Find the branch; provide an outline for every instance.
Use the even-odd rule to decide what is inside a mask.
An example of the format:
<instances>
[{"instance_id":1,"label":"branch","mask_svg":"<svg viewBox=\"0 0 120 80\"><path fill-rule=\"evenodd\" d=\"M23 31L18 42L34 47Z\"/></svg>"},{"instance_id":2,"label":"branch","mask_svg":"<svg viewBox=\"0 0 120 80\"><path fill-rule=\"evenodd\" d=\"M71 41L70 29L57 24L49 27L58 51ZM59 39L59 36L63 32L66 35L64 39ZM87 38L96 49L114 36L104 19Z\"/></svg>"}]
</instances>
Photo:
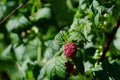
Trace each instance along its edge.
<instances>
[{"instance_id":1,"label":"branch","mask_svg":"<svg viewBox=\"0 0 120 80\"><path fill-rule=\"evenodd\" d=\"M25 1L16 8L12 11L10 11L12 12L8 14L4 19L0 21L0 25L3 23L11 16L22 7L30 0L23 0Z\"/></svg>"},{"instance_id":2,"label":"branch","mask_svg":"<svg viewBox=\"0 0 120 80\"><path fill-rule=\"evenodd\" d=\"M100 58L98 62L99 64L99 62L103 62L105 58L106 53L108 50L110 46L110 45L112 42L116 33L118 28L119 28L120 24L120 16L117 22L114 26L114 28L110 34L110 36L108 40L105 45L102 56Z\"/></svg>"}]
</instances>

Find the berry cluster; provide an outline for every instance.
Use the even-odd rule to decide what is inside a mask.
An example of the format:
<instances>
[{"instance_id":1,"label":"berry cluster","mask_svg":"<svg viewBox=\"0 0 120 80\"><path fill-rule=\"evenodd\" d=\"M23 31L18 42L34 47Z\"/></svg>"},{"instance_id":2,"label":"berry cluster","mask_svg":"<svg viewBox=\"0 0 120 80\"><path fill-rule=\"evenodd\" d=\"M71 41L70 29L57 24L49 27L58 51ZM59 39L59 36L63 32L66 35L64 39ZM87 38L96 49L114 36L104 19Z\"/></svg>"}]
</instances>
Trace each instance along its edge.
<instances>
[{"instance_id":1,"label":"berry cluster","mask_svg":"<svg viewBox=\"0 0 120 80\"><path fill-rule=\"evenodd\" d=\"M75 56L77 52L77 45L75 43L71 42L68 43L64 45L64 55L67 57L71 58L75 57ZM73 70L74 65L69 61L65 63L66 69L69 75Z\"/></svg>"}]
</instances>

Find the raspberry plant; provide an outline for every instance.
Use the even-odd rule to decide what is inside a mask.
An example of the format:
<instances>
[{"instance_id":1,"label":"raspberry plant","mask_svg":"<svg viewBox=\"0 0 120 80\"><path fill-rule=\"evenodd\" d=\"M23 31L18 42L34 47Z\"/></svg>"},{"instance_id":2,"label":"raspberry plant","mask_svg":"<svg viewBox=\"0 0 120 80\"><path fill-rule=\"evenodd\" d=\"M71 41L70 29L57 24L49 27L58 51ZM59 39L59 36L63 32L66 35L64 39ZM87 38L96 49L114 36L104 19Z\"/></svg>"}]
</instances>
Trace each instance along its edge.
<instances>
[{"instance_id":1,"label":"raspberry plant","mask_svg":"<svg viewBox=\"0 0 120 80\"><path fill-rule=\"evenodd\" d=\"M0 80L120 80L120 43L120 27L119 29L120 23L120 1L118 0L60 0L4 0L0 0L0 58Z\"/></svg>"}]
</instances>

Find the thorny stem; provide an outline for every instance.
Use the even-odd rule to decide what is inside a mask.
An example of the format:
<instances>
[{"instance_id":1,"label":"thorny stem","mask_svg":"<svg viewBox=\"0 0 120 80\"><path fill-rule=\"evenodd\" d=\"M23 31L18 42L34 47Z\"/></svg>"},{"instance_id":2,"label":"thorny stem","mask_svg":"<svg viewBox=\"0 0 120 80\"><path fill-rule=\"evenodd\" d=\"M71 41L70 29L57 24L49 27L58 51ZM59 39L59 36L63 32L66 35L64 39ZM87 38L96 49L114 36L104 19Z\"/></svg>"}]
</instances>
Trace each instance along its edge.
<instances>
[{"instance_id":1,"label":"thorny stem","mask_svg":"<svg viewBox=\"0 0 120 80\"><path fill-rule=\"evenodd\" d=\"M103 53L98 62L99 65L99 62L103 62L105 58L106 53L108 50L113 40L118 28L119 28L120 24L120 16L119 18L115 25L114 24L114 29L112 31L109 36L109 38L104 47Z\"/></svg>"},{"instance_id":2,"label":"thorny stem","mask_svg":"<svg viewBox=\"0 0 120 80\"><path fill-rule=\"evenodd\" d=\"M3 23L11 16L16 12L28 2L30 0L24 0L24 2L17 7L12 11L10 11L12 12L8 14L4 19L0 21L0 25Z\"/></svg>"}]
</instances>

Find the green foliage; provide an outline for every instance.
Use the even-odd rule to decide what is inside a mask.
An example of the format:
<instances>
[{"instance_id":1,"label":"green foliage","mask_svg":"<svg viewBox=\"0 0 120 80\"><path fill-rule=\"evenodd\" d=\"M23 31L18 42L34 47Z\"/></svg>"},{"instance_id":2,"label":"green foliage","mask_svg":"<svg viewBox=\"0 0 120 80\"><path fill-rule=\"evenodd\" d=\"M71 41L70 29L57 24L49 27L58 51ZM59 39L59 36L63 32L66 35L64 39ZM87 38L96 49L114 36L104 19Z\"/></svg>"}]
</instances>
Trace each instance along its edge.
<instances>
[{"instance_id":1,"label":"green foliage","mask_svg":"<svg viewBox=\"0 0 120 80\"><path fill-rule=\"evenodd\" d=\"M48 62L46 66L48 68L46 70L48 78L51 80L62 79L64 79L66 75L66 69L65 64L66 60L64 56L63 57L61 56L62 57L57 57L52 59Z\"/></svg>"},{"instance_id":2,"label":"green foliage","mask_svg":"<svg viewBox=\"0 0 120 80\"><path fill-rule=\"evenodd\" d=\"M68 40L69 35L68 34L65 30L61 31L55 36L55 41L60 44L63 44L67 42Z\"/></svg>"},{"instance_id":3,"label":"green foliage","mask_svg":"<svg viewBox=\"0 0 120 80\"><path fill-rule=\"evenodd\" d=\"M94 68L93 69L93 70L95 74L98 78L98 80L102 80L100 79L105 80L110 80L108 79L119 80L120 78L119 76L120 72L119 74L120 67L119 69L120 64L116 62L119 62L119 60L115 60L115 61L108 62L108 61L103 62L103 64L99 65L98 65Z\"/></svg>"},{"instance_id":4,"label":"green foliage","mask_svg":"<svg viewBox=\"0 0 120 80\"><path fill-rule=\"evenodd\" d=\"M7 25L6 23L6 27L9 33L10 32L15 32L16 33L22 30L23 29L25 29L25 27L29 26L30 22L28 21L29 20L24 17L26 16L19 16L16 18L14 18L8 21ZM12 24L12 25L11 26L11 24Z\"/></svg>"},{"instance_id":5,"label":"green foliage","mask_svg":"<svg viewBox=\"0 0 120 80\"><path fill-rule=\"evenodd\" d=\"M49 19L51 16L51 10L48 8L43 8L37 11L36 20L43 18Z\"/></svg>"},{"instance_id":6,"label":"green foliage","mask_svg":"<svg viewBox=\"0 0 120 80\"><path fill-rule=\"evenodd\" d=\"M85 18L81 19L76 19L75 17L75 21L74 19L73 23L70 28L69 31L70 35L69 33L70 37L69 36L70 40L74 40L78 41L83 40L85 41L89 32L90 32L91 28L91 24L88 20L86 16Z\"/></svg>"},{"instance_id":7,"label":"green foliage","mask_svg":"<svg viewBox=\"0 0 120 80\"><path fill-rule=\"evenodd\" d=\"M109 43L112 37L111 33L113 34L116 32L113 32L115 23L116 23L120 15L120 1L118 0L62 0L29 0L23 7L19 9L0 25L0 80L58 80L98 80L120 80L119 73L120 75L120 27L117 31L112 42L113 43ZM8 15L9 15L12 10L16 10L16 7L23 4L24 0L0 0L0 21L4 19ZM63 47L67 42L74 42L77 46L77 52L74 58L68 58L64 56L64 52ZM67 68L64 64L69 61L74 65L73 71L71 73L67 73ZM98 63L103 52L106 48L106 43L108 43L111 45L107 45L109 48L106 53L105 57L103 61ZM120 23L117 24L120 25Z\"/></svg>"}]
</instances>

